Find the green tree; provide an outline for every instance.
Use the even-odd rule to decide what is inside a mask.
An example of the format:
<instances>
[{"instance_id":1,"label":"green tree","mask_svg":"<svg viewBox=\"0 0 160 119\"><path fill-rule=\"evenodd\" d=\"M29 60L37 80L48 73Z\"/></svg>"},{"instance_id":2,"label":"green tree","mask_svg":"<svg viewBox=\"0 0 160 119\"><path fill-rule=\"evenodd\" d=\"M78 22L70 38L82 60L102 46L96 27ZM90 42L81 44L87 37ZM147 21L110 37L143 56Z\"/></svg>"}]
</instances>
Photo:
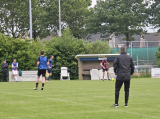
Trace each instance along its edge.
<instances>
[{"instance_id":1,"label":"green tree","mask_svg":"<svg viewBox=\"0 0 160 119\"><path fill-rule=\"evenodd\" d=\"M157 66L160 67L160 45L158 48L158 51L155 52L156 62L157 60Z\"/></svg>"},{"instance_id":2,"label":"green tree","mask_svg":"<svg viewBox=\"0 0 160 119\"><path fill-rule=\"evenodd\" d=\"M78 68L78 62L76 58L75 60L75 56L78 54L85 54L85 49L83 45L83 40L77 39L78 38L73 38L73 35L71 34L71 30L68 29L64 31L62 37L53 37L50 42L45 42L45 51L47 56L50 57L52 55L56 56L55 57L54 62L53 62L55 66L54 69L60 69L62 67L68 67L68 69L77 69L75 70L68 71L70 72L71 79L76 79L76 71ZM55 79L59 79L60 75L60 71L54 71L53 74Z\"/></svg>"},{"instance_id":3,"label":"green tree","mask_svg":"<svg viewBox=\"0 0 160 119\"><path fill-rule=\"evenodd\" d=\"M62 67L67 67L70 69L78 69L78 62L76 58L75 60L75 56L78 54L106 54L111 52L111 48L109 47L108 42L104 41L103 42L99 41L93 42L87 41L89 42L85 42L81 39L75 38L74 39L70 29L66 28L68 29L65 29L62 35L62 37L54 37L50 40L52 41L46 41L45 44L45 51L48 58L52 55L56 56L55 57L54 62L53 64L55 65L54 69L59 69ZM70 73L71 79L76 79L77 72L75 71L77 70L71 70ZM53 75L55 79L59 79L60 75L60 71L55 71L54 70Z\"/></svg>"},{"instance_id":4,"label":"green tree","mask_svg":"<svg viewBox=\"0 0 160 119\"><path fill-rule=\"evenodd\" d=\"M45 24L45 18L46 20L45 16L46 14L42 7L40 2L38 1L40 0L32 0L32 20L33 24L32 31L33 29L32 34L32 35L34 39L39 38L37 37L41 38L41 39L46 37L50 35L50 31L49 31L47 26Z\"/></svg>"},{"instance_id":5,"label":"green tree","mask_svg":"<svg viewBox=\"0 0 160 119\"><path fill-rule=\"evenodd\" d=\"M86 41L84 43L85 50L86 54L109 54L111 51L111 49L108 43L108 41L102 41L96 40L96 42Z\"/></svg>"},{"instance_id":6,"label":"green tree","mask_svg":"<svg viewBox=\"0 0 160 119\"><path fill-rule=\"evenodd\" d=\"M62 29L66 29L64 28L69 27L71 30L73 34L73 36L77 38L81 38L86 37L87 34L86 33L84 29L84 27L86 23L85 18L87 18L91 13L88 8L91 4L91 0L61 0L61 13ZM57 32L57 31L59 28L59 11L58 4L59 6L58 0L41 0L41 4L42 4L45 11L47 13L45 23L44 23L47 27L47 25L51 32Z\"/></svg>"},{"instance_id":7,"label":"green tree","mask_svg":"<svg viewBox=\"0 0 160 119\"><path fill-rule=\"evenodd\" d=\"M147 15L145 12L146 8L146 4L142 3L144 1L142 0L104 0L106 1L100 0L94 8L93 13L94 11L94 14L88 18L86 27L90 34L91 33L101 33L102 37L106 37L111 34L114 33L115 33L116 37L118 35L123 35L126 37L122 40L131 41L135 39L131 37L135 34L138 35L139 35L143 33L144 32L143 28L145 25L146 20L148 16Z\"/></svg>"},{"instance_id":8,"label":"green tree","mask_svg":"<svg viewBox=\"0 0 160 119\"><path fill-rule=\"evenodd\" d=\"M22 36L26 33L25 32L29 30L29 0L0 0L0 24L1 24L0 28L0 32L13 37L14 38L18 38L21 34ZM43 29L42 29L43 27L40 21L41 21L42 17L45 13L42 8L40 2L37 0L32 0L32 7L33 25L33 35L35 39L38 35L39 36Z\"/></svg>"},{"instance_id":9,"label":"green tree","mask_svg":"<svg viewBox=\"0 0 160 119\"><path fill-rule=\"evenodd\" d=\"M154 2L150 3L149 1L150 5L149 3L149 7L147 11L147 12L150 16L149 17L149 23L153 25L155 29L156 28L159 28L160 26L160 17L159 13L160 9L160 1L158 0L154 0ZM160 34L160 29L158 31Z\"/></svg>"},{"instance_id":10,"label":"green tree","mask_svg":"<svg viewBox=\"0 0 160 119\"><path fill-rule=\"evenodd\" d=\"M12 63L14 58L18 60L17 61L19 64L19 69L22 70L35 70L37 69L36 64L38 56L40 56L40 51L43 50L43 47L41 43L37 38L37 40L30 43L30 40L25 40L17 39L7 36L0 34L0 58L1 64L5 58L6 59L8 64L9 64L9 70L11 70L11 63ZM1 71L1 66L0 69Z\"/></svg>"}]
</instances>

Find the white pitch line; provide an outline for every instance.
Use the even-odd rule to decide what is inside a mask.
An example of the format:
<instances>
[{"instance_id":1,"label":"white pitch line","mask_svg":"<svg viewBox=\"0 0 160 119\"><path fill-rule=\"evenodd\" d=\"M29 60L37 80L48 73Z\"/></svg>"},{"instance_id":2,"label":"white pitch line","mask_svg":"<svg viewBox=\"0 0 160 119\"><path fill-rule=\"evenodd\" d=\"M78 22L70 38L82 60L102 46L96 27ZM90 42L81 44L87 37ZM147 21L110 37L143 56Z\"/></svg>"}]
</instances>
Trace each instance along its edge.
<instances>
[{"instance_id":1,"label":"white pitch line","mask_svg":"<svg viewBox=\"0 0 160 119\"><path fill-rule=\"evenodd\" d=\"M107 108L99 106L92 105L81 103L73 102L65 100L58 99L48 98L49 99L50 99L63 102L72 103L80 105L88 106L93 107L97 107L106 109L110 110L110 108ZM147 117L158 118L158 117L153 116L149 116L147 115L134 112L130 112L121 110L117 109L119 110L114 110L116 111L120 111L126 113L130 113L131 114L143 116Z\"/></svg>"},{"instance_id":2,"label":"white pitch line","mask_svg":"<svg viewBox=\"0 0 160 119\"><path fill-rule=\"evenodd\" d=\"M74 102L65 100L50 98L45 98L48 99L52 99L52 100L64 102L71 103L79 105L89 106L92 107L96 107L110 110L110 108L103 107L99 106L92 105L81 103ZM120 111L126 113L130 113L131 114L143 116L148 117L155 118L159 118L154 116L149 116L147 115L134 112L130 112L121 110L117 109L119 110L114 110L116 111ZM14 95L26 96L31 97L39 97L44 98L41 96L27 95L20 94L8 92L3 92L1 93L6 93Z\"/></svg>"}]
</instances>

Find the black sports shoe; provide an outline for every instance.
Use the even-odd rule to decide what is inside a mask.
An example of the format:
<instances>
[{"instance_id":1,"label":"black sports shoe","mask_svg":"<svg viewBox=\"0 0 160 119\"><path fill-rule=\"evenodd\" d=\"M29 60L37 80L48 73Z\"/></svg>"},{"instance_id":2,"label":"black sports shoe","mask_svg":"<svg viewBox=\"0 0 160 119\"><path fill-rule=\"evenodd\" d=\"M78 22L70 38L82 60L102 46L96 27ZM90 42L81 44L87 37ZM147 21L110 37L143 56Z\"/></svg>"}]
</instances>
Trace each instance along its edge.
<instances>
[{"instance_id":1,"label":"black sports shoe","mask_svg":"<svg viewBox=\"0 0 160 119\"><path fill-rule=\"evenodd\" d=\"M43 90L43 87L40 89Z\"/></svg>"},{"instance_id":2,"label":"black sports shoe","mask_svg":"<svg viewBox=\"0 0 160 119\"><path fill-rule=\"evenodd\" d=\"M119 107L119 105L117 104L112 104L114 105L110 107Z\"/></svg>"},{"instance_id":3,"label":"black sports shoe","mask_svg":"<svg viewBox=\"0 0 160 119\"><path fill-rule=\"evenodd\" d=\"M128 105L129 104L125 103L125 107L128 107Z\"/></svg>"}]
</instances>

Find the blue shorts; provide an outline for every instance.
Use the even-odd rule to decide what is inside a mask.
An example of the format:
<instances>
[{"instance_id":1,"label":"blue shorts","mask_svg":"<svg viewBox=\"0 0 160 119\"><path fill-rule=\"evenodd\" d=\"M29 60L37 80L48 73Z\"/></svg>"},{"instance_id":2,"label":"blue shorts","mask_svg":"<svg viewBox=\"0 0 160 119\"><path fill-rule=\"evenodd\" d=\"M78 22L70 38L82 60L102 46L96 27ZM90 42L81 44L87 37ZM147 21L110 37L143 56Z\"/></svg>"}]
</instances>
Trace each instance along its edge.
<instances>
[{"instance_id":1,"label":"blue shorts","mask_svg":"<svg viewBox=\"0 0 160 119\"><path fill-rule=\"evenodd\" d=\"M52 69L47 69L48 71L48 73L52 73Z\"/></svg>"}]
</instances>

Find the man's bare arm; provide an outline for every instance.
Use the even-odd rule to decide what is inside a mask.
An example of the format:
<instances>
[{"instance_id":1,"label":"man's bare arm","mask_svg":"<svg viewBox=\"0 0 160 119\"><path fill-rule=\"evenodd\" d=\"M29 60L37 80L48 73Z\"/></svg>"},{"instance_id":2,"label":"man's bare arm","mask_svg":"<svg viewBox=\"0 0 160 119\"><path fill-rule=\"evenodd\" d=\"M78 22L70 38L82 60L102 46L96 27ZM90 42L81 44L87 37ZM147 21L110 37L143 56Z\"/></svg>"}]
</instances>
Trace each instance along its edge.
<instances>
[{"instance_id":1,"label":"man's bare arm","mask_svg":"<svg viewBox=\"0 0 160 119\"><path fill-rule=\"evenodd\" d=\"M49 60L47 63L47 66L49 66Z\"/></svg>"},{"instance_id":2,"label":"man's bare arm","mask_svg":"<svg viewBox=\"0 0 160 119\"><path fill-rule=\"evenodd\" d=\"M37 63L37 67L38 67L40 62L38 60Z\"/></svg>"},{"instance_id":3,"label":"man's bare arm","mask_svg":"<svg viewBox=\"0 0 160 119\"><path fill-rule=\"evenodd\" d=\"M12 63L12 68L16 68L15 65L14 67Z\"/></svg>"},{"instance_id":4,"label":"man's bare arm","mask_svg":"<svg viewBox=\"0 0 160 119\"><path fill-rule=\"evenodd\" d=\"M18 68L18 62L16 67L15 65L15 68Z\"/></svg>"}]
</instances>

